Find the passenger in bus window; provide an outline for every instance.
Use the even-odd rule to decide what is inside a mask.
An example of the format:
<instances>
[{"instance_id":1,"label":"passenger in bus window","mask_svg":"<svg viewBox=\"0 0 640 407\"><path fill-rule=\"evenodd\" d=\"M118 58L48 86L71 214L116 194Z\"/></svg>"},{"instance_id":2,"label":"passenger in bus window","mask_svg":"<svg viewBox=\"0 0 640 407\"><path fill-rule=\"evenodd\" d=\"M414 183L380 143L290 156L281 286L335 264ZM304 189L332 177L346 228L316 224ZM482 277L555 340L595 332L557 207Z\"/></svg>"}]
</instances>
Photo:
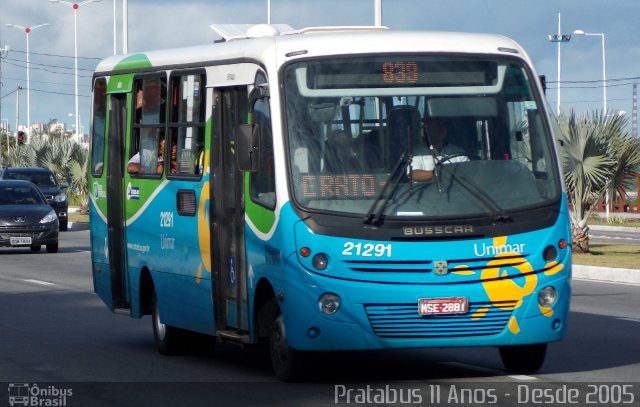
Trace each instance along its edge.
<instances>
[{"instance_id":1,"label":"passenger in bus window","mask_svg":"<svg viewBox=\"0 0 640 407\"><path fill-rule=\"evenodd\" d=\"M426 123L425 129L426 135L428 153L423 155L417 155L413 157L411 165L411 173L408 169L408 175L410 174L412 181L417 181L424 182L432 179L436 161L434 159L443 164L455 163L469 161L464 149L454 144L448 142L447 138L448 134L447 121L442 118L430 118Z\"/></svg>"},{"instance_id":2,"label":"passenger in bus window","mask_svg":"<svg viewBox=\"0 0 640 407\"><path fill-rule=\"evenodd\" d=\"M139 150L135 155L130 158L127 165L127 171L131 174L136 174L140 173L141 165L141 156ZM159 141L157 162L156 169L156 174L160 175L163 173L164 167L163 153L164 149L164 138L160 137Z\"/></svg>"},{"instance_id":3,"label":"passenger in bus window","mask_svg":"<svg viewBox=\"0 0 640 407\"><path fill-rule=\"evenodd\" d=\"M174 142L171 147L170 166L170 172L174 175L177 171L177 146Z\"/></svg>"}]
</instances>

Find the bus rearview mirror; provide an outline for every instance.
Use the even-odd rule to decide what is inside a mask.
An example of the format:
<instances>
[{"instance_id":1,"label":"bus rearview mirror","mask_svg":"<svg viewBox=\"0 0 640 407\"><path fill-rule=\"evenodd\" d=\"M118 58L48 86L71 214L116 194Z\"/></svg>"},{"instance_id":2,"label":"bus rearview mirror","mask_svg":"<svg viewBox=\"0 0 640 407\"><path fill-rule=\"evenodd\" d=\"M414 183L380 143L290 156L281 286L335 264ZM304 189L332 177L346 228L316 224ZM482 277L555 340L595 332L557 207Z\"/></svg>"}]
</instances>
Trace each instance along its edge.
<instances>
[{"instance_id":1,"label":"bus rearview mirror","mask_svg":"<svg viewBox=\"0 0 640 407\"><path fill-rule=\"evenodd\" d=\"M259 143L260 137L260 129L259 125L242 124L238 125L236 133L237 137L237 159L238 169L241 171L257 171L259 166L260 158L260 147Z\"/></svg>"}]
</instances>

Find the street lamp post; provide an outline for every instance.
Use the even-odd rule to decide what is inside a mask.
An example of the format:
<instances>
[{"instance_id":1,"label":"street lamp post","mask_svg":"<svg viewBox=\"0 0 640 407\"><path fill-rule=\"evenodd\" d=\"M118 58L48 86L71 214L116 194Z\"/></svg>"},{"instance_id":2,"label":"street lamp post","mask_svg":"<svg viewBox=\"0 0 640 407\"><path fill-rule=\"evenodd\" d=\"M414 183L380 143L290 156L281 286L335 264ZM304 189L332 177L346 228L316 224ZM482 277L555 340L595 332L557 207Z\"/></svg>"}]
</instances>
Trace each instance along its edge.
<instances>
[{"instance_id":1,"label":"street lamp post","mask_svg":"<svg viewBox=\"0 0 640 407\"><path fill-rule=\"evenodd\" d=\"M607 112L607 97L606 68L605 45L605 33L588 33L582 30L578 29L572 33L576 35L593 36L600 36L602 40L602 63L603 97L603 113L606 118Z\"/></svg>"},{"instance_id":2,"label":"street lamp post","mask_svg":"<svg viewBox=\"0 0 640 407\"><path fill-rule=\"evenodd\" d=\"M6 56L8 55L9 47L10 46L6 45L2 48L0 48L0 95L1 97L2 91L2 59L7 57ZM1 119L2 115L2 101L0 97L0 124L3 120L6 120L6 127L4 128L6 136L7 144L7 150L8 148L9 143L8 132L9 127L8 123L8 120L4 119ZM0 153L0 163L2 162L2 158Z\"/></svg>"},{"instance_id":3,"label":"street lamp post","mask_svg":"<svg viewBox=\"0 0 640 407\"><path fill-rule=\"evenodd\" d=\"M605 33L588 33L580 29L573 31L573 34L577 35L592 36L600 36L602 41L602 70L603 92L603 112L605 123L607 119L607 97L606 68L605 45ZM605 210L606 218L608 221L610 215L609 210L609 192L607 187L605 194Z\"/></svg>"},{"instance_id":4,"label":"street lamp post","mask_svg":"<svg viewBox=\"0 0 640 407\"><path fill-rule=\"evenodd\" d=\"M18 29L23 30L26 34L26 61L27 83L27 129L26 136L27 134L26 142L29 143L30 137L31 124L30 119L30 78L29 41L30 33L34 30L44 26L48 26L48 23L44 23L30 27L26 27L18 25L12 24L5 24L9 27L14 27Z\"/></svg>"},{"instance_id":5,"label":"street lamp post","mask_svg":"<svg viewBox=\"0 0 640 407\"><path fill-rule=\"evenodd\" d=\"M374 25L377 26L382 26L382 0L374 0Z\"/></svg>"},{"instance_id":6,"label":"street lamp post","mask_svg":"<svg viewBox=\"0 0 640 407\"><path fill-rule=\"evenodd\" d=\"M74 64L75 72L74 76L75 80L75 109L76 131L76 141L79 142L79 138L78 129L80 128L79 121L79 102L78 79L78 68L77 25L77 12L80 7L86 4L94 2L98 2L102 0L86 0L79 3L73 3L69 1L61 0L50 0L50 2L55 3L60 3L68 6L72 8L74 12Z\"/></svg>"},{"instance_id":7,"label":"street lamp post","mask_svg":"<svg viewBox=\"0 0 640 407\"><path fill-rule=\"evenodd\" d=\"M127 54L128 52L128 0L123 0L123 18L122 24L123 50L122 54Z\"/></svg>"},{"instance_id":8,"label":"street lamp post","mask_svg":"<svg viewBox=\"0 0 640 407\"><path fill-rule=\"evenodd\" d=\"M571 34L561 34L561 15L562 14L558 13L558 34L548 36L549 41L557 43L557 109L556 113L559 117L560 114L561 94L561 44L565 42L570 42Z\"/></svg>"}]
</instances>

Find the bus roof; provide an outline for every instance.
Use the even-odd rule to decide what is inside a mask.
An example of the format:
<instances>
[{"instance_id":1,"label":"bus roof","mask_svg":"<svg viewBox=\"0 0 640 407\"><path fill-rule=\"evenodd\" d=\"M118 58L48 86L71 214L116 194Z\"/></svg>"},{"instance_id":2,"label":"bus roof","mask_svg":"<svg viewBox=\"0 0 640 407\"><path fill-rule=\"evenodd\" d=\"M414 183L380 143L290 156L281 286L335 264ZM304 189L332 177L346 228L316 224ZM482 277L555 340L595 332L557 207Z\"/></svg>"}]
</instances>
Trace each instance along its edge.
<instances>
[{"instance_id":1,"label":"bus roof","mask_svg":"<svg viewBox=\"0 0 640 407\"><path fill-rule=\"evenodd\" d=\"M344 55L390 53L436 53L505 55L518 56L530 63L527 53L514 41L502 35L453 32L419 31L397 31L389 30L384 27L313 27L299 30L281 32L276 27L270 31L261 25L262 29L248 28L247 35L253 30L255 36L234 36L228 41L205 45L143 52L108 57L99 63L96 69L96 74L118 71L132 72L157 67L200 65L225 60L251 60L265 61L275 59L277 66L294 59L330 55Z\"/></svg>"}]
</instances>

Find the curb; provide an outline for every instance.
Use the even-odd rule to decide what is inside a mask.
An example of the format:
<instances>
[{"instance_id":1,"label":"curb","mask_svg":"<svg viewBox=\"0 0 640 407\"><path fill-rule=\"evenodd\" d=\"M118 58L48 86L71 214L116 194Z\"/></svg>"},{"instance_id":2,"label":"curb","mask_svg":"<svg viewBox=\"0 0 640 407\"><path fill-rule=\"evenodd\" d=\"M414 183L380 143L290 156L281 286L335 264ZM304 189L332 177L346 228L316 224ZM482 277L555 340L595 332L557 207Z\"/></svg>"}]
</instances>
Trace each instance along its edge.
<instances>
[{"instance_id":1,"label":"curb","mask_svg":"<svg viewBox=\"0 0 640 407\"><path fill-rule=\"evenodd\" d=\"M616 231L636 233L640 233L640 227L630 226L632 227L626 226L615 226L595 225L588 225L590 231Z\"/></svg>"},{"instance_id":2,"label":"curb","mask_svg":"<svg viewBox=\"0 0 640 407\"><path fill-rule=\"evenodd\" d=\"M619 283L640 284L640 270L634 269L626 269L591 266L577 265L573 264L572 267L572 274L573 278L580 279L611 282Z\"/></svg>"}]
</instances>

